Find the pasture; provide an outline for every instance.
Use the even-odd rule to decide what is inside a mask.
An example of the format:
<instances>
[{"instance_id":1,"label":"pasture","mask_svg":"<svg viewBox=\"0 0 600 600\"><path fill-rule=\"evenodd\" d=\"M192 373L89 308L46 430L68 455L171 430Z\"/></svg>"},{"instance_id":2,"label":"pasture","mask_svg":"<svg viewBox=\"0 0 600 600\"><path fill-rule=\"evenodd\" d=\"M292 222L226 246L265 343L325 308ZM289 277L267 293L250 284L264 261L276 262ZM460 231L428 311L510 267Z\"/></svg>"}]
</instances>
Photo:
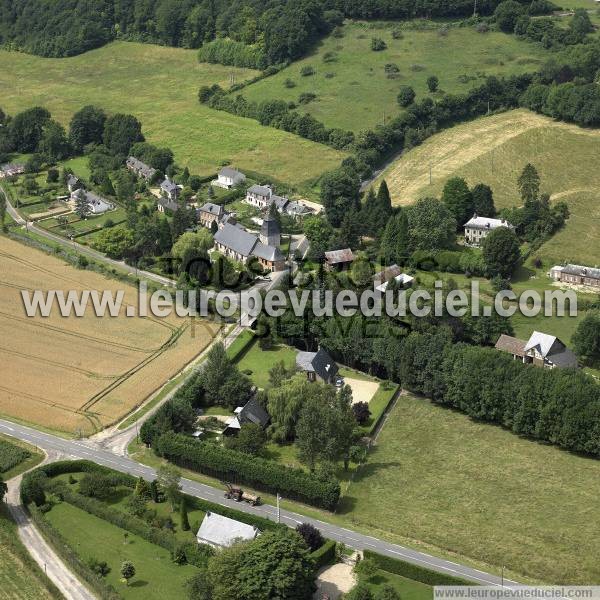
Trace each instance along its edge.
<instances>
[{"instance_id":1,"label":"pasture","mask_svg":"<svg viewBox=\"0 0 600 600\"><path fill-rule=\"evenodd\" d=\"M454 555L461 562L476 560L494 572L503 564L512 576L554 583L584 584L600 579L600 569L596 558L600 550L600 510L594 490L600 473L600 462L571 454L550 446L523 439L497 426L475 422L464 415L432 404L427 400L405 395L400 397L378 438L367 463L358 470L343 499L338 514L346 514L354 526L375 536L421 548L436 554ZM394 515L382 521L381 515Z\"/></svg>"},{"instance_id":2,"label":"pasture","mask_svg":"<svg viewBox=\"0 0 600 600\"><path fill-rule=\"evenodd\" d=\"M298 102L301 93L316 93L316 99L307 104L298 104L298 111L309 113L329 126L358 131L372 127L396 115L400 110L396 99L401 86L410 85L415 89L418 99L430 95L426 83L429 76L436 75L439 79L439 91L454 93L463 92L482 83L485 77L491 75L510 75L537 70L547 54L541 47L500 32L477 33L473 28L449 28L446 35L440 35L441 23L419 21L418 23L364 22L350 22L343 27L344 37L337 38L332 35L323 40L309 56L292 64L277 74L250 85L241 92L250 100L282 99L288 102ZM378 53L370 49L372 37L382 38L388 47ZM385 64L395 65L399 71L389 79ZM302 77L301 69L311 66L316 74ZM399 28L402 39L394 39L391 32Z\"/></svg>"},{"instance_id":3,"label":"pasture","mask_svg":"<svg viewBox=\"0 0 600 600\"><path fill-rule=\"evenodd\" d=\"M454 176L464 177L470 186L482 182L492 187L497 209L521 204L517 186L517 179L526 162L531 162L537 169L541 178L541 191L552 194L552 201L564 200L569 206L571 215L565 227L535 253L542 258L545 269L563 261L594 265L598 263L600 252L598 233L600 226L600 156L598 149L600 142L600 132L558 122L523 109L486 117L442 131L400 157L387 168L381 177L386 179L395 205L407 205L424 196L439 197L447 179Z\"/></svg>"},{"instance_id":4,"label":"pasture","mask_svg":"<svg viewBox=\"0 0 600 600\"><path fill-rule=\"evenodd\" d=\"M226 88L234 78L238 82L254 76L255 71L218 65L198 64L196 51L125 42L116 42L76 57L60 59L43 58L14 52L0 51L0 85L3 90L1 106L5 112L12 114L29 107L38 105L48 108L56 119L67 125L73 113L86 104L95 104L112 113L127 112L139 118L148 141L172 148L179 164L200 175L209 175L216 172L221 165L229 163L238 168L256 171L296 186L308 185L323 172L338 165L345 154L276 129L263 127L255 121L212 110L199 104L197 97L198 89L203 85L219 84Z\"/></svg>"},{"instance_id":5,"label":"pasture","mask_svg":"<svg viewBox=\"0 0 600 600\"><path fill-rule=\"evenodd\" d=\"M137 306L137 291L129 285L107 279L96 273L76 269L55 257L3 237L0 241L0 278L3 284L0 290L0 331L2 342L0 348L7 374L0 388L0 414L71 435L89 434L118 421L144 401L206 348L216 333L217 326L199 320L192 329L190 321L173 315L167 318L141 317L126 317L126 306ZM83 317L62 317L55 306L50 317L28 317L24 311L20 290L74 290L78 293L87 290L123 292L123 300L119 315L115 317L95 317L91 305Z\"/></svg>"}]
</instances>

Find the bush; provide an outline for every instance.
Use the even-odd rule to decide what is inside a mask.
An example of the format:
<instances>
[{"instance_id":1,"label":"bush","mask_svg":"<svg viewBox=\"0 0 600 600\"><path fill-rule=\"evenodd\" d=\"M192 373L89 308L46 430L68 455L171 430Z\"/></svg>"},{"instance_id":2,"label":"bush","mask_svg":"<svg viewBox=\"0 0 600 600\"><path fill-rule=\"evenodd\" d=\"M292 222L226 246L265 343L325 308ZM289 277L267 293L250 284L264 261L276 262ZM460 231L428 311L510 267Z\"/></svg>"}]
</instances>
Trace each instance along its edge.
<instances>
[{"instance_id":1,"label":"bush","mask_svg":"<svg viewBox=\"0 0 600 600\"><path fill-rule=\"evenodd\" d=\"M315 568L318 570L333 563L336 558L336 542L332 540L328 540L319 548L310 554L315 562Z\"/></svg>"},{"instance_id":2,"label":"bush","mask_svg":"<svg viewBox=\"0 0 600 600\"><path fill-rule=\"evenodd\" d=\"M307 104L311 102L316 99L317 95L311 92L303 92L299 97L298 102L301 104Z\"/></svg>"},{"instance_id":3,"label":"bush","mask_svg":"<svg viewBox=\"0 0 600 600\"><path fill-rule=\"evenodd\" d=\"M92 572L101 577L105 577L109 574L111 570L106 561L99 561L93 557L88 560L88 565Z\"/></svg>"},{"instance_id":4,"label":"bush","mask_svg":"<svg viewBox=\"0 0 600 600\"><path fill-rule=\"evenodd\" d=\"M296 532L303 538L311 552L313 552L320 548L323 545L324 541L323 537L320 531L315 527L309 523L302 523L296 527Z\"/></svg>"},{"instance_id":5,"label":"bush","mask_svg":"<svg viewBox=\"0 0 600 600\"><path fill-rule=\"evenodd\" d=\"M371 41L371 50L374 51L382 51L386 49L387 45L383 39L379 38L372 38Z\"/></svg>"},{"instance_id":6,"label":"bush","mask_svg":"<svg viewBox=\"0 0 600 600\"><path fill-rule=\"evenodd\" d=\"M300 71L300 75L304 77L311 76L315 74L315 70L311 65L307 65L302 67Z\"/></svg>"},{"instance_id":7,"label":"bush","mask_svg":"<svg viewBox=\"0 0 600 600\"><path fill-rule=\"evenodd\" d=\"M299 469L286 467L275 462L207 443L198 442L182 435L171 433L165 433L158 439L157 448L158 454L180 466L220 478L234 478L238 481L272 493L280 492L289 497L331 510L337 503L340 493L339 483L334 480L321 481L311 474Z\"/></svg>"},{"instance_id":8,"label":"bush","mask_svg":"<svg viewBox=\"0 0 600 600\"><path fill-rule=\"evenodd\" d=\"M402 86L398 94L397 98L398 104L402 107L407 107L413 103L416 95L414 89L409 86Z\"/></svg>"},{"instance_id":9,"label":"bush","mask_svg":"<svg viewBox=\"0 0 600 600\"><path fill-rule=\"evenodd\" d=\"M296 83L292 79L288 78L284 81L284 86L289 89L296 87Z\"/></svg>"},{"instance_id":10,"label":"bush","mask_svg":"<svg viewBox=\"0 0 600 600\"><path fill-rule=\"evenodd\" d=\"M371 413L368 403L364 402L357 402L352 405L352 409L356 420L359 425L363 425L370 419Z\"/></svg>"}]
</instances>

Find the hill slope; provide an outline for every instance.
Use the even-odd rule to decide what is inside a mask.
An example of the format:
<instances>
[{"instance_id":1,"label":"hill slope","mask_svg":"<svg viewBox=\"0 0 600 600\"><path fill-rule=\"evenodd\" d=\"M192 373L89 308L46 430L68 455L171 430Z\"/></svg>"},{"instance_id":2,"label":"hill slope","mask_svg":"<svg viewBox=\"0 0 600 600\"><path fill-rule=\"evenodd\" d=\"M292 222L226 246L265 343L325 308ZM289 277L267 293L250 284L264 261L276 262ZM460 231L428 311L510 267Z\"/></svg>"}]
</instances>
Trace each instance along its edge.
<instances>
[{"instance_id":1,"label":"hill slope","mask_svg":"<svg viewBox=\"0 0 600 600\"><path fill-rule=\"evenodd\" d=\"M171 147L179 164L188 166L192 172L207 175L215 172L225 160L239 168L257 171L296 185L319 176L322 172L337 166L344 155L332 149L275 129L260 126L257 122L207 108L197 101L199 86L217 83L228 86L232 75L239 82L255 75L255 71L218 65L198 64L195 51L124 42L117 42L76 57L60 59L48 59L12 52L0 51L0 87L3 91L0 106L10 114L38 104L47 108L66 125L74 112L86 104L96 104L111 112L130 112L141 120L146 137L150 142Z\"/></svg>"},{"instance_id":2,"label":"hill slope","mask_svg":"<svg viewBox=\"0 0 600 600\"><path fill-rule=\"evenodd\" d=\"M588 130L558 122L525 110L517 110L484 118L454 127L432 137L422 145L406 153L387 168L382 176L388 182L394 203L398 205L409 204L426 195L439 196L446 180L454 175L464 177L471 186L482 181L492 187L497 208L513 206L520 203L516 185L518 175L527 162L534 164L540 173L542 192L552 193L552 199L567 201L572 214L564 229L543 246L538 253L549 263L565 260L593 265L600 262L600 244L597 239L600 225L600 131ZM430 185L429 178L430 166L432 180Z\"/></svg>"}]
</instances>

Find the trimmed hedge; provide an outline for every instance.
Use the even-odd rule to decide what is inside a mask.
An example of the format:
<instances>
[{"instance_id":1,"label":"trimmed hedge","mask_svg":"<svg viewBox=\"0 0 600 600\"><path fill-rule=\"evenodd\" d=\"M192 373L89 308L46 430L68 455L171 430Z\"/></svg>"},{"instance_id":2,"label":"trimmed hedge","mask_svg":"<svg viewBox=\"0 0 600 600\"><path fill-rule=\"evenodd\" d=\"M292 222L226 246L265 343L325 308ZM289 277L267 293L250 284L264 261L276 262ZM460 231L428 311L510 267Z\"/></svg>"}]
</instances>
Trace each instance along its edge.
<instances>
[{"instance_id":1,"label":"trimmed hedge","mask_svg":"<svg viewBox=\"0 0 600 600\"><path fill-rule=\"evenodd\" d=\"M227 355L232 362L237 362L253 342L255 339L254 333L250 330L245 329L234 341L227 349Z\"/></svg>"},{"instance_id":2,"label":"trimmed hedge","mask_svg":"<svg viewBox=\"0 0 600 600\"><path fill-rule=\"evenodd\" d=\"M326 540L322 546L313 552L312 551L311 555L315 562L316 569L318 570L325 566L332 564L335 560L336 541L331 540Z\"/></svg>"},{"instance_id":3,"label":"trimmed hedge","mask_svg":"<svg viewBox=\"0 0 600 600\"><path fill-rule=\"evenodd\" d=\"M248 455L241 452L220 447L214 444L200 442L182 435L170 432L162 435L157 441L157 451L159 455L183 467L215 477L244 483L267 492L274 493L280 492L291 498L316 506L330 510L334 509L340 497L340 484L334 480L323 481L311 474L300 469L287 467L272 461Z\"/></svg>"},{"instance_id":4,"label":"trimmed hedge","mask_svg":"<svg viewBox=\"0 0 600 600\"><path fill-rule=\"evenodd\" d=\"M475 585L472 581L443 574L431 570L402 560L382 555L369 550L365 549L363 553L365 558L371 559L381 570L408 578L431 586L442 585Z\"/></svg>"}]
</instances>

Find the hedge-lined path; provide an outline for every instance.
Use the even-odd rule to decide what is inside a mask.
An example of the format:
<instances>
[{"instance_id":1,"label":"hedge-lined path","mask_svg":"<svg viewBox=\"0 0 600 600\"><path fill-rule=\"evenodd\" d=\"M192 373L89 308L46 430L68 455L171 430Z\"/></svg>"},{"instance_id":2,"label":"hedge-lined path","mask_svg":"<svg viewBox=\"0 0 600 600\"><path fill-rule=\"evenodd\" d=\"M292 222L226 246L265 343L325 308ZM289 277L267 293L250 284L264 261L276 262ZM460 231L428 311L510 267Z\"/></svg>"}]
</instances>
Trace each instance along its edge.
<instances>
[{"instance_id":1,"label":"hedge-lined path","mask_svg":"<svg viewBox=\"0 0 600 600\"><path fill-rule=\"evenodd\" d=\"M18 528L18 534L26 549L39 566L60 591L66 600L94 600L95 596L84 586L58 556L35 527L20 502L20 486L23 474L7 481L8 491L6 498L8 509ZM62 458L60 454L48 452L44 464Z\"/></svg>"},{"instance_id":2,"label":"hedge-lined path","mask_svg":"<svg viewBox=\"0 0 600 600\"><path fill-rule=\"evenodd\" d=\"M476 584L500 586L515 586L517 583L486 572L433 556L316 519L282 509L280 513L280 522L294 528L300 523L310 523L319 529L323 536L358 550L370 550L386 556L399 559L450 576L471 580ZM119 456L85 442L65 439L24 426L0 419L0 432L27 442L53 454L62 454L68 458L89 460L101 465L138 477L140 476L150 481L156 478L156 471L127 457ZM225 499L222 490L183 478L181 484L184 493L197 497L250 514L276 521L278 513L276 506L266 505L254 507L248 504Z\"/></svg>"}]
</instances>

